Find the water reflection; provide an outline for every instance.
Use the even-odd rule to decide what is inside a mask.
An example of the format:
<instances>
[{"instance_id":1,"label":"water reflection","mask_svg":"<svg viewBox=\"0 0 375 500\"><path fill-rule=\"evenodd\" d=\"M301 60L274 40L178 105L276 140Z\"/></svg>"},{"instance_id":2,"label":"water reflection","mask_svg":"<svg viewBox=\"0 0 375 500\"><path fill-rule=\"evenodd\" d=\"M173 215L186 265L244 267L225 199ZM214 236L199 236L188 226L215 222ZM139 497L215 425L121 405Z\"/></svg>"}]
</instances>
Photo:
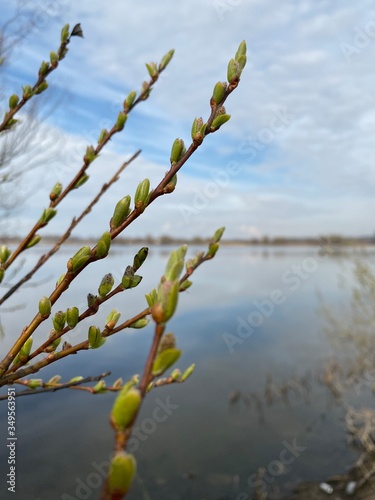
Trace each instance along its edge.
<instances>
[{"instance_id":1,"label":"water reflection","mask_svg":"<svg viewBox=\"0 0 375 500\"><path fill-rule=\"evenodd\" d=\"M265 472L260 480L271 498L286 493L301 480L319 480L346 468L357 454L347 446L342 407L327 390L326 369L336 350L324 333L324 319L315 313L320 304L317 292L323 292L328 305L349 296L350 290L339 290L337 275L347 267L352 267L352 256L342 252L317 260L316 249L309 247L275 249L223 247L213 262L201 267L193 278L194 286L181 296L179 311L167 327L176 333L178 345L184 352L177 365L183 370L195 361L197 371L185 384L154 389L148 397L139 419L137 456L139 476L129 499L175 500L194 499L220 499L245 500L253 495L260 471ZM18 451L17 474L17 499L99 498L101 475L112 448L113 435L108 423L108 415L115 396L108 394L94 396L73 391L61 391L57 393L19 399L17 405ZM142 370L152 333L150 327L143 330L123 333L109 339L104 347L96 351L80 353L46 369L42 377L48 378L57 373L65 379L76 375L91 376L112 369L112 382L120 376L125 380ZM114 299L94 322L100 324L113 307L124 311L124 319L138 311L145 303L144 296L158 282L169 251L155 249L142 268L143 280L139 288ZM96 291L102 276L109 271L120 276L138 248L115 249L110 270L103 260L74 283L57 308L62 309L85 302L87 293ZM15 331L20 331L37 306L39 298L51 289L53 280L13 297L8 306L26 305L23 314L1 316L5 337L1 342L2 353L9 346ZM170 415L155 428L146 423L157 405L169 405ZM38 277L42 280L55 276L57 268L64 270L67 255L61 255L59 263L48 264ZM271 300L273 312L250 316ZM284 301L273 301L276 289L283 293ZM237 339L230 350L226 341L228 334ZM73 341L85 338L84 324ZM365 391L360 395L364 400L369 396ZM0 418L5 420L3 404ZM47 327L39 336L48 335ZM0 494L6 494L2 484Z\"/></svg>"}]
</instances>

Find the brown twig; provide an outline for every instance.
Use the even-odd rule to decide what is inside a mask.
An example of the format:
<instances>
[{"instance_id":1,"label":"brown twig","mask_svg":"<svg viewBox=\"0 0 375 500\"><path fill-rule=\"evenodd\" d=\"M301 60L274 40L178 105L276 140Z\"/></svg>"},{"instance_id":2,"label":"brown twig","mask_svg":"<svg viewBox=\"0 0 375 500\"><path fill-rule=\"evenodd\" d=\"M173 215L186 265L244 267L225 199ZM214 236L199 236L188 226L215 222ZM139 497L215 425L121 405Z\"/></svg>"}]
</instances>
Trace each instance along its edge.
<instances>
[{"instance_id":1,"label":"brown twig","mask_svg":"<svg viewBox=\"0 0 375 500\"><path fill-rule=\"evenodd\" d=\"M43 384L41 388L35 390L31 389L19 392L14 394L15 397L25 396L57 391L62 389L71 388L79 388L80 385L91 382L99 381L111 374L111 372L109 371L94 377L88 377L80 380L67 382L67 383L51 386L47 383ZM5 395L4 396L0 396L0 400L5 400L9 396ZM27 385L26 381L23 381L22 384ZM84 389L81 386L80 389ZM91 388L85 388L86 390Z\"/></svg>"},{"instance_id":2,"label":"brown twig","mask_svg":"<svg viewBox=\"0 0 375 500\"><path fill-rule=\"evenodd\" d=\"M70 237L73 230L92 209L104 194L119 178L124 169L137 158L141 152L139 149L128 161L124 162L109 181L103 185L100 191L97 195L77 218L73 218L70 225L63 235L59 239L55 245L51 248L49 252L41 256L40 258L33 268L20 280L8 290L0 300L0 306L25 283L30 280L33 276L48 260L52 256L57 252L65 241Z\"/></svg>"}]
</instances>

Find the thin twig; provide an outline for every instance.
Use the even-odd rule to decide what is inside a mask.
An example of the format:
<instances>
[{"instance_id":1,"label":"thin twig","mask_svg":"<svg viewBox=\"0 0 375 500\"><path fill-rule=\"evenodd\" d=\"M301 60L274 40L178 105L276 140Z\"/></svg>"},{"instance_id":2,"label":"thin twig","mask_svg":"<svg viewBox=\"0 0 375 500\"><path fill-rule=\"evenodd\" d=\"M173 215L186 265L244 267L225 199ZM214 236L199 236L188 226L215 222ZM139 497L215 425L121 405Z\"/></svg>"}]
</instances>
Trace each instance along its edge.
<instances>
[{"instance_id":1,"label":"thin twig","mask_svg":"<svg viewBox=\"0 0 375 500\"><path fill-rule=\"evenodd\" d=\"M15 393L14 396L17 397L44 393L51 392L55 392L62 389L70 388L74 388L83 384L91 382L99 381L104 378L110 375L112 373L109 371L103 373L100 375L93 377L88 377L80 380L57 385L52 387L48 387L48 383L43 385L43 387L35 390L31 389ZM4 396L0 396L0 400L4 400L9 397L5 394Z\"/></svg>"},{"instance_id":2,"label":"thin twig","mask_svg":"<svg viewBox=\"0 0 375 500\"><path fill-rule=\"evenodd\" d=\"M103 185L100 191L81 214L78 218L73 218L69 227L47 254L43 254L30 272L29 272L10 289L0 300L0 306L25 283L32 278L35 273L47 262L49 258L57 252L65 241L70 237L73 230L91 210L109 188L118 180L120 175L126 167L132 163L140 154L142 150L138 150L128 161L124 162L109 181Z\"/></svg>"}]
</instances>

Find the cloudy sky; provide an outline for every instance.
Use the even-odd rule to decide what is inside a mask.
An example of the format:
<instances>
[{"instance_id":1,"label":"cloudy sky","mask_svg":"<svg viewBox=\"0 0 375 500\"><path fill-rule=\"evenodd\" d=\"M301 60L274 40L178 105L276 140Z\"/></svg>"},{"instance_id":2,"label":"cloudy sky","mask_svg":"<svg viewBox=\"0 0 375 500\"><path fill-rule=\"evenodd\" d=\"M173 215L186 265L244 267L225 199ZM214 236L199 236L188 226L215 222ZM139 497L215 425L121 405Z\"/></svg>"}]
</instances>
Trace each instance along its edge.
<instances>
[{"instance_id":1,"label":"cloudy sky","mask_svg":"<svg viewBox=\"0 0 375 500\"><path fill-rule=\"evenodd\" d=\"M156 201L127 233L133 236L143 234L181 236L210 235L218 226L226 225L228 237L297 236L337 233L348 235L372 234L375 229L374 165L375 85L374 61L375 49L375 3L370 1L286 0L202 0L152 2L55 0L28 3L34 24L26 39L16 47L1 74L3 95L19 92L20 86L33 83L40 64L58 44L61 25L81 23L85 37L72 39L68 56L49 78L49 103L41 103L40 112L44 119L38 130L31 154L39 165L18 187L17 195L28 199L13 213L9 227L15 232L27 228L47 204L49 188L59 179L66 183L80 165L86 145L95 142L102 128L112 126L124 98L132 90L139 90L148 73L143 63L160 60L170 48L176 49L173 61L157 83L149 100L132 111L123 133L115 138L91 167L89 182L60 205L60 213L46 230L54 234L86 205L117 167L140 147L142 154L92 213L80 233L95 236L105 231L115 203L126 194L133 195L138 182L148 176L154 186L169 167L170 148L175 138L180 136L189 144L191 123L196 116L209 117L209 100L215 83L226 79L227 64L243 39L248 43L248 61L239 87L228 99L226 107L232 118L220 131L210 136L181 172L175 192ZM2 4L2 21L11 16L16 0ZM25 26L27 15L16 21Z\"/></svg>"}]
</instances>

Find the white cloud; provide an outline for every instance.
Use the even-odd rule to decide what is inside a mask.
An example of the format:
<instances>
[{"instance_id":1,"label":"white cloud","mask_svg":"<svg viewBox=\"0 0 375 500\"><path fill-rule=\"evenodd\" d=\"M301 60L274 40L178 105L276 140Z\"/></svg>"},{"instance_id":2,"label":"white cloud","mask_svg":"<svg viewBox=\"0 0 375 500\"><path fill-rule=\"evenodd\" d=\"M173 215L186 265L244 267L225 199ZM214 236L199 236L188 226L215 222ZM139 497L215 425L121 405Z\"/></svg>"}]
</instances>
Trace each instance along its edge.
<instances>
[{"instance_id":1,"label":"white cloud","mask_svg":"<svg viewBox=\"0 0 375 500\"><path fill-rule=\"evenodd\" d=\"M133 120L129 119L127 139L115 141L110 162L114 166L123 156L121 149L125 145L127 154L138 144L137 135L144 139L144 159L140 161L146 175L164 172L170 146L176 136L187 138L193 117L209 113L208 102L214 82L225 79L227 62L242 39L248 42L249 61L238 90L229 98L227 108L233 119L220 132L220 138L211 138L206 148L217 148L216 156L199 155L200 169L195 159L180 177L178 191L157 207L167 230L195 234L211 226L227 225L229 234L236 236L243 234L241 227L257 227L262 234L319 234L327 232L343 232L347 234L371 233L374 184L373 98L374 78L372 64L375 48L375 31L348 61L341 48L341 43L355 44L358 31L368 30L372 19L370 0L356 5L348 1L334 3L323 0L287 0L281 4L275 0L243 1L224 12L221 20L213 2L171 2L128 5L118 0L106 5L98 1L69 2L67 10L71 24L81 22L86 38L72 40L71 49L53 83L69 89L76 97L67 113L84 122L81 130L92 130L99 118L113 118L116 106L130 89L138 89L146 74L144 63L159 58L173 46L176 50L175 58L156 86L149 102L142 104ZM226 168L228 161L239 161L242 166L241 173L213 199L186 230L186 222L172 208L192 204L193 191L203 182L209 183L211 169ZM47 48L57 44L56 18L52 27L34 36L14 67L17 71L26 67L26 55L37 67ZM255 159L240 153L241 144L250 138L262 140ZM294 117L276 133L272 127L275 111L283 108ZM157 214L147 216L149 232L159 227ZM98 103L78 112L82 97ZM103 99L110 104L103 117ZM273 135L269 143L266 136L270 127ZM138 122L143 119L147 123L142 129Z\"/></svg>"}]
</instances>

